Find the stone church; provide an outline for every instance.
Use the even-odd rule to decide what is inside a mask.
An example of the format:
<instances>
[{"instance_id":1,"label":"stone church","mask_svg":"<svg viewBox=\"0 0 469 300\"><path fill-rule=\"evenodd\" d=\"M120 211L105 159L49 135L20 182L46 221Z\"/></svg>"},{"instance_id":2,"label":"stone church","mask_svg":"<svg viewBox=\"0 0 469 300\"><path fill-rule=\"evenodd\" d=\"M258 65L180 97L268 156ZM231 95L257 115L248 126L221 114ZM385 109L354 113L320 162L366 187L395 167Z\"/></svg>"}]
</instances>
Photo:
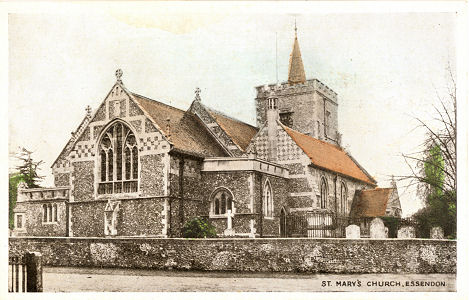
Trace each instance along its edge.
<instances>
[{"instance_id":1,"label":"stone church","mask_svg":"<svg viewBox=\"0 0 469 300\"><path fill-rule=\"evenodd\" d=\"M121 70L116 71L117 79L99 107L93 111L88 107L86 115L52 165L55 187L32 189L20 184L15 212L15 235L42 236L110 237L114 236L179 237L183 223L195 217L204 218L214 225L219 236L255 237L302 236L294 227L303 224L304 229L316 221L333 229L336 219L349 217L352 209L356 216L367 215L367 209L358 210L352 207L353 203L362 207L372 207L375 200L374 194L381 194L376 181L340 144L341 135L338 130L338 96L333 90L317 79L306 79L296 30L290 60L287 82L256 87L256 126L245 123L209 107L202 102L199 88L195 93L195 98L187 110L181 110L130 91L123 83ZM400 204L398 200L385 201L383 213L400 214Z\"/></svg>"}]
</instances>

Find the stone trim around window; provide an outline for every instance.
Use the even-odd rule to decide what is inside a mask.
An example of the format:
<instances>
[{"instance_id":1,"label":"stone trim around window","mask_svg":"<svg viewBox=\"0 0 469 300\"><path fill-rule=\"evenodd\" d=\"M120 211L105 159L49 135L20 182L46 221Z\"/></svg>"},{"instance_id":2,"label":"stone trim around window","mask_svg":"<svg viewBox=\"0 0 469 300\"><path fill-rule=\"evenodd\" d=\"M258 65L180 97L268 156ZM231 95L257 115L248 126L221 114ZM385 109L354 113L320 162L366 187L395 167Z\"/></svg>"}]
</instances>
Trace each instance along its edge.
<instances>
[{"instance_id":1,"label":"stone trim around window","mask_svg":"<svg viewBox=\"0 0 469 300\"><path fill-rule=\"evenodd\" d=\"M43 204L42 207L42 224L45 225L54 224L58 224L59 215L58 210L58 206L55 202L54 204L48 203L50 204Z\"/></svg>"},{"instance_id":2,"label":"stone trim around window","mask_svg":"<svg viewBox=\"0 0 469 300\"><path fill-rule=\"evenodd\" d=\"M18 232L26 232L26 217L25 213L15 213L14 216L14 230Z\"/></svg>"}]
</instances>

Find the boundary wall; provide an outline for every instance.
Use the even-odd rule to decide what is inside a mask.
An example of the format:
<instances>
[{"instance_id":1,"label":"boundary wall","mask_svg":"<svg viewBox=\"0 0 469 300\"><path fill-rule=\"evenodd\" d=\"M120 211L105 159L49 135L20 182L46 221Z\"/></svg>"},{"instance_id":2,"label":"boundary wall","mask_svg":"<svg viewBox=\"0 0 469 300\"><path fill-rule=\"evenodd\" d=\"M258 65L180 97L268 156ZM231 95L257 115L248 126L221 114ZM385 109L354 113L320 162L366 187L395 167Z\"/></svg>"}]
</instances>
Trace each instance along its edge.
<instances>
[{"instance_id":1,"label":"boundary wall","mask_svg":"<svg viewBox=\"0 0 469 300\"><path fill-rule=\"evenodd\" d=\"M9 237L9 256L22 254L29 250L42 253L44 266L140 268L215 271L272 272L339 273L456 273L456 260L457 242L452 240L410 239L343 239L271 238L250 239L246 238L187 239L177 238L110 238L48 237Z\"/></svg>"}]
</instances>

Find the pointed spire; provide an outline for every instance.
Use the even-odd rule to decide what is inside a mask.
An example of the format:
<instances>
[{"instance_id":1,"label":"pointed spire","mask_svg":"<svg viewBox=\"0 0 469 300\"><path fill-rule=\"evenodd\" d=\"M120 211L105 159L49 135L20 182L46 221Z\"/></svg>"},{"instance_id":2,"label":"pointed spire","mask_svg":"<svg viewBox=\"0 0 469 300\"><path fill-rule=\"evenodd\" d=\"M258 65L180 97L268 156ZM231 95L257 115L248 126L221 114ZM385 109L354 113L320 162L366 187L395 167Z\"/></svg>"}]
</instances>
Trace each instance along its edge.
<instances>
[{"instance_id":1,"label":"pointed spire","mask_svg":"<svg viewBox=\"0 0 469 300\"><path fill-rule=\"evenodd\" d=\"M289 68L288 79L289 84L305 83L306 79L303 63L302 61L300 49L297 37L296 18L295 21L295 38L292 51L290 57Z\"/></svg>"}]
</instances>

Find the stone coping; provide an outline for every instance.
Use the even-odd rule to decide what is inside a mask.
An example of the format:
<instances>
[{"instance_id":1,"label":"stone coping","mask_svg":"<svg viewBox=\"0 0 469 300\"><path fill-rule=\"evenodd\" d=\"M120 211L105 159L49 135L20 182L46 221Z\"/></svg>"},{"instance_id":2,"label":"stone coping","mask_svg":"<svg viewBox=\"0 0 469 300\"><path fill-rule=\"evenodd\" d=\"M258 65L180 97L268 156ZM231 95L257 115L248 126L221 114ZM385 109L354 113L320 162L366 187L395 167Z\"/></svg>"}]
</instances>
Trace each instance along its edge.
<instances>
[{"instance_id":1,"label":"stone coping","mask_svg":"<svg viewBox=\"0 0 469 300\"><path fill-rule=\"evenodd\" d=\"M9 237L9 239L43 239L50 240L55 239L68 240L66 239L75 240L100 240L107 241L130 240L165 240L172 241L170 240L189 241L211 241L215 242L234 241L249 241L262 243L264 241L334 241L338 242L342 241L347 242L353 241L354 242L367 242L380 241L398 242L402 241L409 242L415 241L424 242L457 242L457 240L445 239L433 239L411 238L392 238L380 239L362 238L358 239L344 238L304 238L300 237L296 238L295 237L289 238L274 238L270 237L262 238L226 238L222 237L218 238L174 238L152 237L125 236L119 237L68 237L33 236L32 236L20 236L16 237Z\"/></svg>"}]
</instances>

